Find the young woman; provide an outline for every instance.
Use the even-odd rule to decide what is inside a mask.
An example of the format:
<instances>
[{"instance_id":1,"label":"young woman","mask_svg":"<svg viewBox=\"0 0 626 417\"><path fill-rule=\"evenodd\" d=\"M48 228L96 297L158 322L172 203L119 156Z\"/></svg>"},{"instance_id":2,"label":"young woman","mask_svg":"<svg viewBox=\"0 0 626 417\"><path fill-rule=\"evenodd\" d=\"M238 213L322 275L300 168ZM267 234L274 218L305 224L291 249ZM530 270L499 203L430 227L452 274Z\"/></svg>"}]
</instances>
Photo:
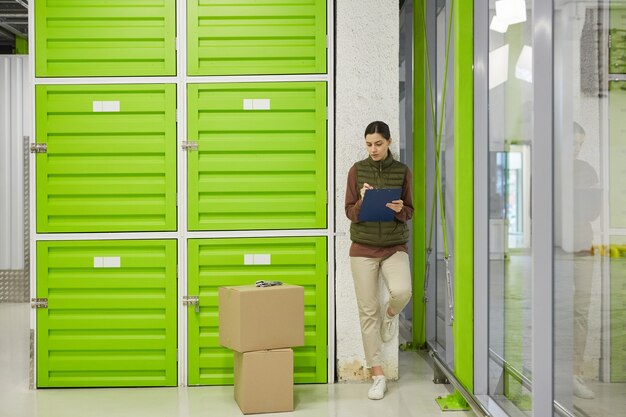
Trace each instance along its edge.
<instances>
[{"instance_id":1,"label":"young woman","mask_svg":"<svg viewBox=\"0 0 626 417\"><path fill-rule=\"evenodd\" d=\"M350 233L352 242L349 255L359 313L364 350L368 366L371 370L373 383L368 393L369 399L382 399L386 391L386 380L381 366L380 353L382 343L390 341L397 331L397 316L407 304L411 296L411 278L408 251L409 231L408 222L413 214L411 173L407 166L393 158L389 149L392 140L388 125L380 121L369 123L365 131L365 143L369 157L354 164L348 174L345 204L346 215L351 221ZM359 222L359 214L364 196L367 191L376 188L401 188L401 198L387 203L386 207L395 213L392 222ZM379 298L379 277L381 272L389 290L389 301L382 309Z\"/></svg>"}]
</instances>

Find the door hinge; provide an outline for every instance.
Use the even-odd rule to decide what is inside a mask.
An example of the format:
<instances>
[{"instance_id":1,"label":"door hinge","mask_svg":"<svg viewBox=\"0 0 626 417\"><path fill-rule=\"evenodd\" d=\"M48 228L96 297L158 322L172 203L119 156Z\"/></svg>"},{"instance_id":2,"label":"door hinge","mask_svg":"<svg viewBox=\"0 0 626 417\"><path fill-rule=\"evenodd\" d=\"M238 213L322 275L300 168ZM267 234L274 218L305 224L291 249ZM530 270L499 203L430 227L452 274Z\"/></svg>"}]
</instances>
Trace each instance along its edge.
<instances>
[{"instance_id":1,"label":"door hinge","mask_svg":"<svg viewBox=\"0 0 626 417\"><path fill-rule=\"evenodd\" d=\"M326 120L328 120L329 116L329 110L327 106L326 108Z\"/></svg>"},{"instance_id":2,"label":"door hinge","mask_svg":"<svg viewBox=\"0 0 626 417\"><path fill-rule=\"evenodd\" d=\"M186 306L194 305L194 309L196 313L199 313L199 296L183 296L183 305Z\"/></svg>"},{"instance_id":3,"label":"door hinge","mask_svg":"<svg viewBox=\"0 0 626 417\"><path fill-rule=\"evenodd\" d=\"M608 36L608 48L611 49L612 45L612 37L610 33Z\"/></svg>"},{"instance_id":4,"label":"door hinge","mask_svg":"<svg viewBox=\"0 0 626 417\"><path fill-rule=\"evenodd\" d=\"M33 153L47 153L47 144L45 143L31 143L30 148L30 152Z\"/></svg>"},{"instance_id":5,"label":"door hinge","mask_svg":"<svg viewBox=\"0 0 626 417\"><path fill-rule=\"evenodd\" d=\"M197 151L198 149L198 142L196 141L183 141L181 146L182 150L189 151Z\"/></svg>"},{"instance_id":6,"label":"door hinge","mask_svg":"<svg viewBox=\"0 0 626 417\"><path fill-rule=\"evenodd\" d=\"M37 309L38 308L48 308L48 299L46 298L31 298L31 308Z\"/></svg>"}]
</instances>

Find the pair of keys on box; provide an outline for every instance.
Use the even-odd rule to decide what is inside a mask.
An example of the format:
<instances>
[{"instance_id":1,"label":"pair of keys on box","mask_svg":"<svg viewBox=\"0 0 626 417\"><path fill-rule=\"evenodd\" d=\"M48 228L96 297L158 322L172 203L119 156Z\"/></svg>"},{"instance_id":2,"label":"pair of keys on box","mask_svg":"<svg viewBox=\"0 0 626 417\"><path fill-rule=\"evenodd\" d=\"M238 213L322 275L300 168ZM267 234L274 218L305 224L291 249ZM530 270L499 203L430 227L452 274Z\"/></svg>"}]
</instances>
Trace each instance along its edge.
<instances>
[{"instance_id":1,"label":"pair of keys on box","mask_svg":"<svg viewBox=\"0 0 626 417\"><path fill-rule=\"evenodd\" d=\"M273 281L258 280L255 284L256 287L265 287L278 286L282 285L282 282L280 281Z\"/></svg>"}]
</instances>

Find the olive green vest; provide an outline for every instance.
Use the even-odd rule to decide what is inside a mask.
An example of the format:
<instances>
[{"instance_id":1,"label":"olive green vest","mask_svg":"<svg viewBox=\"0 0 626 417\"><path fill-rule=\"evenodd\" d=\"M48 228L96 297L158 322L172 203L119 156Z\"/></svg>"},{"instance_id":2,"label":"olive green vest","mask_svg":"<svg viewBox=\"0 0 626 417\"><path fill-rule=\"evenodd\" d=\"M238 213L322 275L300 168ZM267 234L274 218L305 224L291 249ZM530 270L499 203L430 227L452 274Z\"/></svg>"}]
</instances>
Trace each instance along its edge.
<instances>
[{"instance_id":1,"label":"olive green vest","mask_svg":"<svg viewBox=\"0 0 626 417\"><path fill-rule=\"evenodd\" d=\"M408 168L402 163L393 159L390 151L387 158L380 162L372 160L370 157L355 164L356 172L357 188L360 190L365 182L375 188L402 188L405 176ZM353 242L382 247L387 247L407 243L409 239L409 229L408 224L395 220L390 222L352 222L350 230L351 239Z\"/></svg>"}]
</instances>

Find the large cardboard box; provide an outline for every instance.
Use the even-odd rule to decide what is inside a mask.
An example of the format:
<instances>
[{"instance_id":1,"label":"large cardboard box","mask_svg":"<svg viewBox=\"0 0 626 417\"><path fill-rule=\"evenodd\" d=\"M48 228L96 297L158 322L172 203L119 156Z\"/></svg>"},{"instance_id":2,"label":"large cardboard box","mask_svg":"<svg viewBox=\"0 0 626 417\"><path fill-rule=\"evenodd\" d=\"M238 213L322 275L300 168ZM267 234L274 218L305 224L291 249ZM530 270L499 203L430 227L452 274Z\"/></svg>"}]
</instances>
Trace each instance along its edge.
<instances>
[{"instance_id":1,"label":"large cardboard box","mask_svg":"<svg viewBox=\"0 0 626 417\"><path fill-rule=\"evenodd\" d=\"M221 345L239 352L244 352L273 349L300 346L304 344L304 288L300 286L286 285L268 287L242 286L219 287L219 337Z\"/></svg>"},{"instance_id":2,"label":"large cardboard box","mask_svg":"<svg viewBox=\"0 0 626 417\"><path fill-rule=\"evenodd\" d=\"M240 353L242 352L234 352L234 397L241 410L245 414L292 411L294 407L293 396L293 349L280 349L278 350L268 350Z\"/></svg>"}]
</instances>

